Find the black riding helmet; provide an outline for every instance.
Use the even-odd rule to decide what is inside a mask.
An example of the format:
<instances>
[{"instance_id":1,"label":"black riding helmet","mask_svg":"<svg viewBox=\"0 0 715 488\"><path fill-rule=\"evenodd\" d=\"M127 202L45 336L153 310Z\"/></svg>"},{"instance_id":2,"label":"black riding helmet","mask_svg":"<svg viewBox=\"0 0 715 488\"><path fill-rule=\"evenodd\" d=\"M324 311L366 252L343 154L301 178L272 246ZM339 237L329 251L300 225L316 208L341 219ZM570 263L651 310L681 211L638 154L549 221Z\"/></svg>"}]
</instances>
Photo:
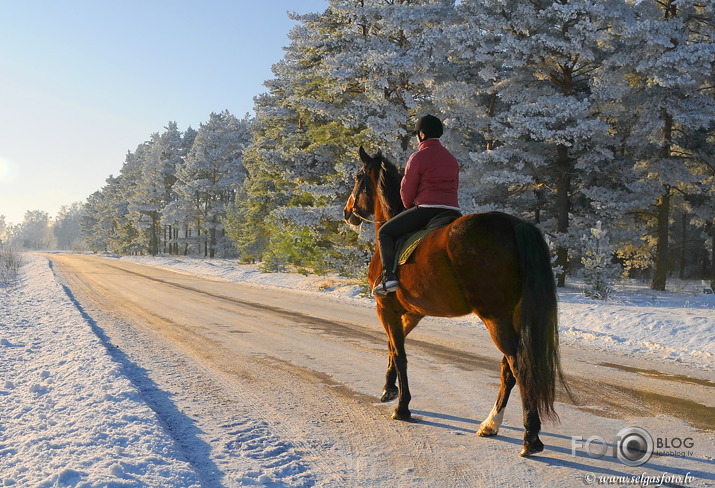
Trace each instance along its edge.
<instances>
[{"instance_id":1,"label":"black riding helmet","mask_svg":"<svg viewBox=\"0 0 715 488\"><path fill-rule=\"evenodd\" d=\"M414 134L417 134L422 131L427 139L441 137L443 133L443 125L439 118L429 114L418 119L415 128Z\"/></svg>"}]
</instances>

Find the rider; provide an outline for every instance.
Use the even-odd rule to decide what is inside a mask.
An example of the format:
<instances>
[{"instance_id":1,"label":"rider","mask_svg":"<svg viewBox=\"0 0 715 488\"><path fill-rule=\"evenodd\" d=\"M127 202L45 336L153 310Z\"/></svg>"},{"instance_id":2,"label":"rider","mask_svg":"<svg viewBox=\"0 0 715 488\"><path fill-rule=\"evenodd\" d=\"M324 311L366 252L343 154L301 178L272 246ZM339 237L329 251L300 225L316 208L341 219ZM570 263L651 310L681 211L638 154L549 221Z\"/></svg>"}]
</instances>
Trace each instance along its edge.
<instances>
[{"instance_id":1,"label":"rider","mask_svg":"<svg viewBox=\"0 0 715 488\"><path fill-rule=\"evenodd\" d=\"M383 275L373 289L373 295L384 296L397 290L399 286L395 272L395 242L397 238L425 227L430 220L446 209L459 210L458 198L459 168L456 158L443 146L439 140L443 133L443 125L439 118L432 115L425 115L417 121L414 133L419 143L418 151L412 154L408 160L400 187L401 198L406 210L397 215L381 226L378 235L380 256L383 264Z\"/></svg>"}]
</instances>

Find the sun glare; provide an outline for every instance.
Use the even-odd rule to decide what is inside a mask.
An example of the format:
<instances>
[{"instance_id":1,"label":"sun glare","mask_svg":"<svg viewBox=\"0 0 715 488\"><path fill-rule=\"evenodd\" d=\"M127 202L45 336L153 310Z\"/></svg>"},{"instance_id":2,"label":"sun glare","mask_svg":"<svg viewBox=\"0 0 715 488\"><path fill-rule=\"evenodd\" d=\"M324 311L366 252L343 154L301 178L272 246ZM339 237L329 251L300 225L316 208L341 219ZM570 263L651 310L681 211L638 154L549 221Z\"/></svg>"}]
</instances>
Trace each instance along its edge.
<instances>
[{"instance_id":1,"label":"sun glare","mask_svg":"<svg viewBox=\"0 0 715 488\"><path fill-rule=\"evenodd\" d=\"M0 183L8 183L14 180L16 173L16 165L11 161L5 158L0 157Z\"/></svg>"}]
</instances>

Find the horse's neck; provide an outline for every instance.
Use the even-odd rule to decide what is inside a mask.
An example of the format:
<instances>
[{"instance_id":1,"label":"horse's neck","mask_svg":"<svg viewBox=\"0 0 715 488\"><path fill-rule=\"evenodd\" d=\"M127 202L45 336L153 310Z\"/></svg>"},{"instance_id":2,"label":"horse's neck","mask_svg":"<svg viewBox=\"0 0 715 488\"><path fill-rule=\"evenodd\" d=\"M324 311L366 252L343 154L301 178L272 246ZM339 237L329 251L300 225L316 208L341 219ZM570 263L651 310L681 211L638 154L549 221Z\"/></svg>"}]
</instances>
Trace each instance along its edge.
<instances>
[{"instance_id":1,"label":"horse's neck","mask_svg":"<svg viewBox=\"0 0 715 488\"><path fill-rule=\"evenodd\" d=\"M376 224L376 237L382 224L386 222L396 215L401 209L397 211L391 209L388 202L383 202L383 196L379 195L375 200L374 216Z\"/></svg>"},{"instance_id":2,"label":"horse's neck","mask_svg":"<svg viewBox=\"0 0 715 488\"><path fill-rule=\"evenodd\" d=\"M395 209L393 207L388 199L387 195L380 190L380 186L379 178L373 181L374 188L378 189L375 194L374 203L374 215L376 223L376 232L379 230L380 224L385 222L399 213L403 210L400 202L400 208Z\"/></svg>"}]
</instances>

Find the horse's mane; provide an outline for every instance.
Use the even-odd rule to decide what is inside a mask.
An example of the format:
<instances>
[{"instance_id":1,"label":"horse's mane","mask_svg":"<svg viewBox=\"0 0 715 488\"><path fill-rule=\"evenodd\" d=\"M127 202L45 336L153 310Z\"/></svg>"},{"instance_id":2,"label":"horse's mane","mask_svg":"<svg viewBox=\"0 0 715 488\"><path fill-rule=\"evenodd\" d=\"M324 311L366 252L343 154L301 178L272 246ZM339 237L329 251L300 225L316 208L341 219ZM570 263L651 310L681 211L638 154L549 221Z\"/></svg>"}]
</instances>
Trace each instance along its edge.
<instances>
[{"instance_id":1,"label":"horse's mane","mask_svg":"<svg viewBox=\"0 0 715 488\"><path fill-rule=\"evenodd\" d=\"M400 187L402 175L394 164L383 157L380 169L379 176L378 195L384 211L388 218L391 218L403 211L404 208L400 194Z\"/></svg>"}]
</instances>

